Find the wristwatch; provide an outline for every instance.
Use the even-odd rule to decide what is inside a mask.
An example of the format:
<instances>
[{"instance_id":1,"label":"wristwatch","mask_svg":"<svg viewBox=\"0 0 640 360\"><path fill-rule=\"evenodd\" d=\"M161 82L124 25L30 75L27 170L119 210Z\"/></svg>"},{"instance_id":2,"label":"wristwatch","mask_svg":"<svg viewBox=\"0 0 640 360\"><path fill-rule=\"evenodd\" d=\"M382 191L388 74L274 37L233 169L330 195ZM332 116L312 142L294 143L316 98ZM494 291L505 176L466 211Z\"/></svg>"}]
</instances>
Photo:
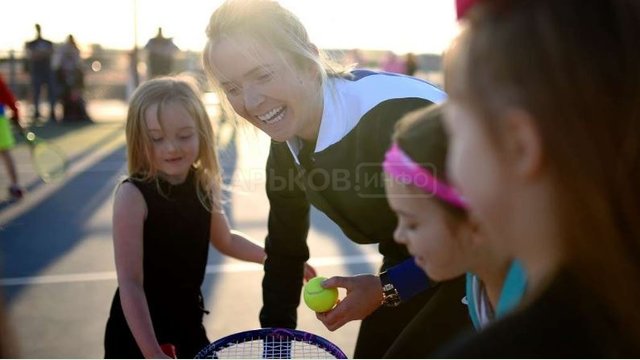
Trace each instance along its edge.
<instances>
[{"instance_id":1,"label":"wristwatch","mask_svg":"<svg viewBox=\"0 0 640 360\"><path fill-rule=\"evenodd\" d=\"M382 305L389 307L395 307L401 304L401 300L399 294L397 290L391 281L389 275L386 270L379 274L383 292L383 296Z\"/></svg>"}]
</instances>

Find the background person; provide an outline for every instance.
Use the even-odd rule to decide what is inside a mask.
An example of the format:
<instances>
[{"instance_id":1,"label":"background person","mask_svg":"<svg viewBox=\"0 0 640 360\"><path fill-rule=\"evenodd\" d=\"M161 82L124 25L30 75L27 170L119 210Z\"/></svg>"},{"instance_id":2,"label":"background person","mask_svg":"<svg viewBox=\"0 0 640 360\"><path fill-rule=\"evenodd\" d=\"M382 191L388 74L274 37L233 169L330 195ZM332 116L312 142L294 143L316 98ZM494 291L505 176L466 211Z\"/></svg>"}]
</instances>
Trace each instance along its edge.
<instances>
[{"instance_id":1,"label":"background person","mask_svg":"<svg viewBox=\"0 0 640 360\"><path fill-rule=\"evenodd\" d=\"M380 65L382 70L383 71L393 73L402 74L406 74L407 70L406 66L405 61L394 52L388 50L386 54Z\"/></svg>"},{"instance_id":2,"label":"background person","mask_svg":"<svg viewBox=\"0 0 640 360\"><path fill-rule=\"evenodd\" d=\"M58 49L60 54L58 63L56 67L56 75L60 88L60 98L63 109L63 121L89 121L91 120L86 110L86 102L83 94L84 90L84 67L78 46L73 35L68 35L66 42Z\"/></svg>"},{"instance_id":3,"label":"background person","mask_svg":"<svg viewBox=\"0 0 640 360\"><path fill-rule=\"evenodd\" d=\"M157 35L148 41L144 48L147 53L147 62L149 78L153 78L159 76L168 75L173 72L175 57L179 49L173 42L172 38L167 38L163 36L162 27L158 27Z\"/></svg>"},{"instance_id":4,"label":"background person","mask_svg":"<svg viewBox=\"0 0 640 360\"><path fill-rule=\"evenodd\" d=\"M52 42L42 37L40 24L35 24L36 34L36 38L30 41L25 44L26 63L30 76L32 91L32 101L34 108L34 120L40 119L40 96L42 88L46 86L49 102L49 120L55 123L56 119L55 112L56 96L57 96L54 76L52 68L52 58L54 51L54 46Z\"/></svg>"},{"instance_id":5,"label":"background person","mask_svg":"<svg viewBox=\"0 0 640 360\"><path fill-rule=\"evenodd\" d=\"M1 75L0 78L0 154L9 178L10 185L8 190L9 198L13 200L18 200L22 198L24 194L24 189L20 186L18 174L16 169L15 162L11 153L11 149L15 146L15 140L12 129L11 124L5 114L5 106L7 106L12 110L11 122L22 132L26 131L21 125L19 121L20 117L16 99L11 91L6 84Z\"/></svg>"},{"instance_id":6,"label":"background person","mask_svg":"<svg viewBox=\"0 0 640 360\"><path fill-rule=\"evenodd\" d=\"M406 54L405 59L405 74L406 74L410 76L414 76L420 65L417 57L414 53L410 52Z\"/></svg>"}]
</instances>

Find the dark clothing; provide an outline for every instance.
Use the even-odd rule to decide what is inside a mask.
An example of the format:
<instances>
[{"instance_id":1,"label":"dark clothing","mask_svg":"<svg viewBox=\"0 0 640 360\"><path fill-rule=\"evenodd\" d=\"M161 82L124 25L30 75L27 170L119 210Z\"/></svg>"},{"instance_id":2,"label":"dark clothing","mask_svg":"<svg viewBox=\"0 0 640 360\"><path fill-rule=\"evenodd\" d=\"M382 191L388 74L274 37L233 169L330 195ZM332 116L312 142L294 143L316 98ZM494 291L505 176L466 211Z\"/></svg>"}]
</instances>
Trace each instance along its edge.
<instances>
[{"instance_id":1,"label":"dark clothing","mask_svg":"<svg viewBox=\"0 0 640 360\"><path fill-rule=\"evenodd\" d=\"M314 150L305 155L304 147L292 140L286 143L272 142L267 163L267 194L270 202L269 233L266 239L265 249L268 254L263 282L263 307L260 314L262 327L296 327L296 309L299 303L304 262L310 257L306 242L309 225L309 209L312 204L334 221L352 241L362 244L378 243L383 259L382 270L398 264L410 257L405 247L393 241L393 234L397 221L385 198L384 177L381 164L390 143L395 123L406 113L444 99L445 94L431 85L413 78L356 70L353 79L330 79L325 89L323 116ZM363 321L356 347L356 355L380 358L399 333L388 329L404 327L409 320L440 288L436 288L400 307L380 310ZM451 308L440 309L444 318ZM462 286L459 293L460 300L465 294Z\"/></svg>"},{"instance_id":2,"label":"dark clothing","mask_svg":"<svg viewBox=\"0 0 640 360\"><path fill-rule=\"evenodd\" d=\"M399 334L393 345L388 344L383 350L389 349L384 354L383 358L426 358L433 353L433 349L438 349L468 329L472 329L472 323L469 317L467 307L462 301L460 294L465 287L465 276L442 283L418 296L426 296L430 298L426 305L408 312L411 316L403 321L408 326L398 329L393 329L394 333ZM393 324L396 316L402 316L387 308L380 308L379 310L387 309L388 317L384 322ZM384 327L376 331L386 331Z\"/></svg>"},{"instance_id":3,"label":"dark clothing","mask_svg":"<svg viewBox=\"0 0 640 360\"><path fill-rule=\"evenodd\" d=\"M144 48L148 51L148 69L150 77L155 77L164 75L168 75L173 71L174 55L180 50L173 42L171 38L165 38L160 36L156 36L148 41Z\"/></svg>"},{"instance_id":4,"label":"dark clothing","mask_svg":"<svg viewBox=\"0 0 640 360\"><path fill-rule=\"evenodd\" d=\"M413 55L412 57L407 57L405 64L406 69L405 73L408 75L413 76L416 72L418 69L418 64L416 59Z\"/></svg>"},{"instance_id":5,"label":"dark clothing","mask_svg":"<svg viewBox=\"0 0 640 360\"><path fill-rule=\"evenodd\" d=\"M41 38L37 38L28 42L27 42L25 46L28 53L28 68L32 76L38 76L47 77L52 73L51 64L54 48L53 44L51 41Z\"/></svg>"},{"instance_id":6,"label":"dark clothing","mask_svg":"<svg viewBox=\"0 0 640 360\"><path fill-rule=\"evenodd\" d=\"M176 345L176 351L178 358L192 358L209 343L201 318L202 311L200 314L200 320L180 320L178 310L173 310L162 318L152 316L155 334L160 344L169 343ZM144 357L136 342L123 314L118 290L114 297L110 314L105 331L105 358L125 358L140 359ZM173 309L181 309L179 304L174 304ZM165 294L169 292L168 286Z\"/></svg>"},{"instance_id":7,"label":"dark clothing","mask_svg":"<svg viewBox=\"0 0 640 360\"><path fill-rule=\"evenodd\" d=\"M195 177L192 172L183 184L173 185L160 180L159 186L165 196L161 194L155 181L143 182L130 178L125 180L132 183L141 191L147 205L147 217L144 223L143 257L144 281L144 289L158 343L171 343L175 345L179 357L194 357L200 349L209 343L202 322L204 309L200 288L204 277L209 245L211 214L200 202L196 193ZM105 358L140 358L141 354L127 325L120 302L119 291L115 292L105 336Z\"/></svg>"},{"instance_id":8,"label":"dark clothing","mask_svg":"<svg viewBox=\"0 0 640 360\"><path fill-rule=\"evenodd\" d=\"M46 85L50 109L49 117L55 120L55 105L57 94L56 95L55 77L51 65L54 48L53 43L40 37L26 43L25 47L27 52L27 64L30 75L33 94L34 115L36 118L40 117L39 107L41 88Z\"/></svg>"},{"instance_id":9,"label":"dark clothing","mask_svg":"<svg viewBox=\"0 0 640 360\"><path fill-rule=\"evenodd\" d=\"M56 74L58 82L61 86L60 97L63 109L63 121L86 121L91 120L86 109L86 102L83 96L84 86L84 73L80 66L76 67L67 69L63 68L56 70Z\"/></svg>"},{"instance_id":10,"label":"dark clothing","mask_svg":"<svg viewBox=\"0 0 640 360\"><path fill-rule=\"evenodd\" d=\"M560 273L540 295L524 308L517 310L478 333L459 339L436 354L438 357L457 358L640 358L640 344L627 341L629 334L613 325L606 307L596 301L589 290L579 285L576 279L568 273Z\"/></svg>"}]
</instances>

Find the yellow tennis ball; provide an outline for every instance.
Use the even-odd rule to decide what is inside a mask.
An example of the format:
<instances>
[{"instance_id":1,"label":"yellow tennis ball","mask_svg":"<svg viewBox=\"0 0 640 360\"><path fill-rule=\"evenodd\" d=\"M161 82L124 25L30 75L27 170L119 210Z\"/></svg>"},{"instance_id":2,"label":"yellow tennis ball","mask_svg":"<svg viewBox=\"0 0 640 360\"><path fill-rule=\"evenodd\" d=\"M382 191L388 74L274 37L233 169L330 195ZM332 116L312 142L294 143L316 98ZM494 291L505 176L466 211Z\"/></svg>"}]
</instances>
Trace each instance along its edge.
<instances>
[{"instance_id":1,"label":"yellow tennis ball","mask_svg":"<svg viewBox=\"0 0 640 360\"><path fill-rule=\"evenodd\" d=\"M332 309L338 300L338 292L337 288L332 288L326 289L321 286L321 283L327 278L323 277L315 277L308 281L304 288L303 298L307 306L315 312L325 312Z\"/></svg>"}]
</instances>

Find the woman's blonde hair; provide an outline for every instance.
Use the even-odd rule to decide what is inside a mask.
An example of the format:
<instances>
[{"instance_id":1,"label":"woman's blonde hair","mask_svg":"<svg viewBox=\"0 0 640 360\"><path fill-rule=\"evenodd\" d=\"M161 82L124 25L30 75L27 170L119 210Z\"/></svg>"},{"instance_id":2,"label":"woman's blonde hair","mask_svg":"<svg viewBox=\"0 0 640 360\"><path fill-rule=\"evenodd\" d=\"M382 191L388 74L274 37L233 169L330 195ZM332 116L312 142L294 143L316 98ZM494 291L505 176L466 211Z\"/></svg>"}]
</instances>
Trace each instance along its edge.
<instances>
[{"instance_id":1,"label":"woman's blonde hair","mask_svg":"<svg viewBox=\"0 0 640 360\"><path fill-rule=\"evenodd\" d=\"M299 69L311 66L316 69L323 83L329 77L349 77L353 66L344 66L333 60L326 54L314 46L311 42L305 27L293 13L281 6L278 2L271 0L226 0L212 15L205 31L208 39L203 52L203 62L205 71L224 106L224 110L229 114L233 114L224 93L218 84L216 77L215 67L211 60L216 43L222 39L235 38L240 35L244 39L278 50L285 61L290 60L294 63L289 65Z\"/></svg>"},{"instance_id":2,"label":"woman's blonde hair","mask_svg":"<svg viewBox=\"0 0 640 360\"><path fill-rule=\"evenodd\" d=\"M163 109L170 104L177 104L183 107L195 121L199 142L199 152L193 167L196 179L198 197L203 205L210 211L221 211L221 170L216 150L215 139L211 122L196 84L188 78L176 77L160 77L145 82L133 93L129 106L126 125L126 134L129 177L133 177L142 181L158 181L158 170L154 165L152 143L145 121L145 113L152 105L157 105L157 116L161 120Z\"/></svg>"}]
</instances>

